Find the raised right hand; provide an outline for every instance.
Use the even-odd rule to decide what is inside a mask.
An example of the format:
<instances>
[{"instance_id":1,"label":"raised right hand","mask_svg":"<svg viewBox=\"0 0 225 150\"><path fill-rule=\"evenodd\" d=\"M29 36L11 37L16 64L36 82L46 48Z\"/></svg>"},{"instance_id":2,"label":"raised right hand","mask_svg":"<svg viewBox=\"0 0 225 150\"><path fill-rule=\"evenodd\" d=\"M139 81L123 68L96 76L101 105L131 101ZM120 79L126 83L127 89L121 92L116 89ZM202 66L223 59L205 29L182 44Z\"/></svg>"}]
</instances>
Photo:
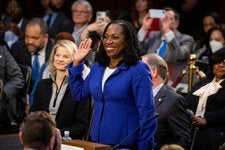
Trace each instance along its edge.
<instances>
[{"instance_id":1,"label":"raised right hand","mask_svg":"<svg viewBox=\"0 0 225 150\"><path fill-rule=\"evenodd\" d=\"M73 67L74 66L78 65L81 61L83 61L88 54L91 49L92 40L89 38L90 39L85 39L80 43L79 47L74 55Z\"/></svg>"}]
</instances>

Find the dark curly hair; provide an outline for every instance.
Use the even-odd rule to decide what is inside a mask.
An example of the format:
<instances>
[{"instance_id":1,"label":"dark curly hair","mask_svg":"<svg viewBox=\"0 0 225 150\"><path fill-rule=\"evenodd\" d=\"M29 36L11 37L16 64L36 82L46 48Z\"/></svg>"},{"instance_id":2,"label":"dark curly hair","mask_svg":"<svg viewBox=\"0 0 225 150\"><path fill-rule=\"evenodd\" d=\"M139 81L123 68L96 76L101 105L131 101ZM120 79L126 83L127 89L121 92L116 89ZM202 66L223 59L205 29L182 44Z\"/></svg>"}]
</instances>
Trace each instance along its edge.
<instances>
[{"instance_id":1,"label":"dark curly hair","mask_svg":"<svg viewBox=\"0 0 225 150\"><path fill-rule=\"evenodd\" d=\"M207 39L208 37L208 41L210 41L210 35L211 35L213 31L218 30L222 35L224 39L225 37L225 24L221 23L219 24L217 24L210 28L207 34L208 34L207 37L208 35Z\"/></svg>"},{"instance_id":2,"label":"dark curly hair","mask_svg":"<svg viewBox=\"0 0 225 150\"><path fill-rule=\"evenodd\" d=\"M122 20L116 20L111 22L106 26L106 27L103 33L103 37L102 37L104 40L104 37L109 26L113 24L116 24L121 26L123 31L124 36L127 43L127 47L123 50L126 51L123 59L118 65L122 64L123 62L125 66L129 66L137 64L137 61L140 59L138 53L138 42L136 30L132 24L126 21ZM110 58L108 57L103 45L103 42L101 42L101 44L99 48L99 50L96 55L96 60L100 65L104 66L108 66L109 64Z\"/></svg>"}]
</instances>

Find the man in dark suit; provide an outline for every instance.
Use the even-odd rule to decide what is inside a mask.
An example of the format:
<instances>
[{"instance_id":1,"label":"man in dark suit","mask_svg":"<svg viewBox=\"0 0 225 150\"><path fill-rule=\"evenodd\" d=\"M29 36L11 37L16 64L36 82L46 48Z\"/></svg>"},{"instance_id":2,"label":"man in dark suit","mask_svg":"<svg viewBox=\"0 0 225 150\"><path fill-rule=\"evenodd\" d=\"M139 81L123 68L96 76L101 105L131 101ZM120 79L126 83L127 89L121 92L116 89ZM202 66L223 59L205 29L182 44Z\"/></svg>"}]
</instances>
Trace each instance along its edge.
<instances>
[{"instance_id":1,"label":"man in dark suit","mask_svg":"<svg viewBox=\"0 0 225 150\"><path fill-rule=\"evenodd\" d=\"M64 1L65 0L49 0L48 3L43 3L47 1L41 1L41 3L45 11L43 15L42 13L39 17L43 18L43 19L48 25L49 31L48 31L50 39L55 39L55 36L60 32L68 32L72 34L72 33L74 26L71 20L66 17L64 13L61 9L63 5Z\"/></svg>"},{"instance_id":2,"label":"man in dark suit","mask_svg":"<svg viewBox=\"0 0 225 150\"><path fill-rule=\"evenodd\" d=\"M50 56L51 50L53 46L53 44L51 40L49 40L48 35L48 29L47 25L42 19L38 18L32 18L28 23L25 29L25 36L24 40L17 41L17 42L12 45L12 47L10 51L13 56L17 62L19 64L29 66L32 68L32 79L30 89L30 102L32 106L32 95L34 92L36 83L42 78L42 74L44 69L46 68L48 60ZM38 60L38 64L39 66L37 70L35 70L34 64L36 56L37 56ZM36 71L36 74L33 72Z\"/></svg>"},{"instance_id":3,"label":"man in dark suit","mask_svg":"<svg viewBox=\"0 0 225 150\"><path fill-rule=\"evenodd\" d=\"M24 85L24 80L23 75L20 68L14 59L8 51L8 50L5 45L0 45L0 84L1 82L0 91L0 126L9 127L14 126L12 127L16 127L20 122L23 116L19 116L19 114L17 114L17 106L18 102L16 98L17 94L21 91Z\"/></svg>"},{"instance_id":4,"label":"man in dark suit","mask_svg":"<svg viewBox=\"0 0 225 150\"><path fill-rule=\"evenodd\" d=\"M164 86L164 82L167 78L168 71L166 62L159 56L156 54L147 54L142 57L142 59L149 67L151 71L153 84L153 94L155 102L156 110L159 115L158 118L158 127L157 131L155 135L155 140L157 144L157 148L155 149L159 149L162 145L167 144L177 144L181 146L185 149L187 149L190 142L190 123L185 106L184 99L182 96L177 94L171 89L165 85Z\"/></svg>"}]
</instances>

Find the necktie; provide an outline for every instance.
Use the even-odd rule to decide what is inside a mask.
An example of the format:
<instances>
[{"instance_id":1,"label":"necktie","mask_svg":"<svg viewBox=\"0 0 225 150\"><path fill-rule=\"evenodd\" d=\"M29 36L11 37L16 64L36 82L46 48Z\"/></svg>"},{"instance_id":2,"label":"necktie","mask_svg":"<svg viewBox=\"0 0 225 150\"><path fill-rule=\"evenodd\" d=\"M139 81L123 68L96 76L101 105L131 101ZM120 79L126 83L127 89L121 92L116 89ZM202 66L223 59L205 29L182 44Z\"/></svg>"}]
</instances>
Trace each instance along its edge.
<instances>
[{"instance_id":1,"label":"necktie","mask_svg":"<svg viewBox=\"0 0 225 150\"><path fill-rule=\"evenodd\" d=\"M38 56L39 54L38 53L34 53L34 57L32 69L32 80L35 81L38 79L39 72L40 66Z\"/></svg>"},{"instance_id":2,"label":"necktie","mask_svg":"<svg viewBox=\"0 0 225 150\"><path fill-rule=\"evenodd\" d=\"M51 24L52 14L49 14L49 16L47 20L47 24L49 28Z\"/></svg>"},{"instance_id":3,"label":"necktie","mask_svg":"<svg viewBox=\"0 0 225 150\"><path fill-rule=\"evenodd\" d=\"M162 43L162 45L160 49L159 48L159 53L158 53L160 57L163 57L166 49L166 40L163 40Z\"/></svg>"}]
</instances>

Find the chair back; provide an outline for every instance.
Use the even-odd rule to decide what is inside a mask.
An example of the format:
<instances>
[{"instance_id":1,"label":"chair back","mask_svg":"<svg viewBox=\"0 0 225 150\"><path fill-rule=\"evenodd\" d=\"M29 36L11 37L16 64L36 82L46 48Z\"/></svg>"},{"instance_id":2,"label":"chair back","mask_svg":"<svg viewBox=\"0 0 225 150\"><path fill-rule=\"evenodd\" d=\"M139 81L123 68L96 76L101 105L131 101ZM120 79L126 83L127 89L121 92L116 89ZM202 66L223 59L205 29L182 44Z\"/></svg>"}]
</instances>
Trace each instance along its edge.
<instances>
[{"instance_id":1,"label":"chair back","mask_svg":"<svg viewBox=\"0 0 225 150\"><path fill-rule=\"evenodd\" d=\"M26 107L30 107L27 105L29 105L29 101L28 94L31 82L31 75L32 71L31 67L23 65L19 65L21 69L21 71L25 80L25 83L23 88L21 92L19 94L18 93L16 98L17 100L17 114L16 114L18 119L20 119L17 121L21 122L24 117L25 117L28 112L26 111L30 110Z\"/></svg>"},{"instance_id":2,"label":"chair back","mask_svg":"<svg viewBox=\"0 0 225 150\"><path fill-rule=\"evenodd\" d=\"M26 94L28 94L30 86L32 73L32 70L30 66L20 65L21 70L24 78L25 80L25 84L24 89Z\"/></svg>"}]
</instances>

